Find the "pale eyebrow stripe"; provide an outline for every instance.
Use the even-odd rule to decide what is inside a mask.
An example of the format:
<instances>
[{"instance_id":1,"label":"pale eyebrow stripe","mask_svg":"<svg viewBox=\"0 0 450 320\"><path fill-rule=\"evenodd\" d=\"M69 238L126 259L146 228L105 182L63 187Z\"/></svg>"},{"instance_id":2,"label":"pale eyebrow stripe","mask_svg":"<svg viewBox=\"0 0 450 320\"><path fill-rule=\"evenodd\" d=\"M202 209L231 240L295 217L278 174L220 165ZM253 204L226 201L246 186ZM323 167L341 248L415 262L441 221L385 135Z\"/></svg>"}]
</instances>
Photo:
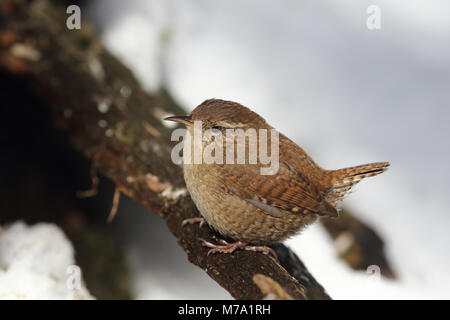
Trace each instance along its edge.
<instances>
[{"instance_id":1,"label":"pale eyebrow stripe","mask_svg":"<svg viewBox=\"0 0 450 320\"><path fill-rule=\"evenodd\" d=\"M245 124L240 122L234 123L232 123L224 121L220 121L216 122L216 124L225 128L230 128L231 125L231 128L237 127L241 127L246 125Z\"/></svg>"}]
</instances>

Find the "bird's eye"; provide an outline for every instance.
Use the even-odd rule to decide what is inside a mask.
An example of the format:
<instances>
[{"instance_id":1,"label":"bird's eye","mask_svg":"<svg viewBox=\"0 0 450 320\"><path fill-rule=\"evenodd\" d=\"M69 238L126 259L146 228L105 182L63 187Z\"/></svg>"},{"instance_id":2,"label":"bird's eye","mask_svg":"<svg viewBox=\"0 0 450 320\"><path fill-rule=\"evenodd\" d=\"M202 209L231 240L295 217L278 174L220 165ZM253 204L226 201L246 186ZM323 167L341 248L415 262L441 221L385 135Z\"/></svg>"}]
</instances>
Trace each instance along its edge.
<instances>
[{"instance_id":1,"label":"bird's eye","mask_svg":"<svg viewBox=\"0 0 450 320\"><path fill-rule=\"evenodd\" d=\"M213 126L211 129L213 133L218 133L222 131L222 127L220 126Z\"/></svg>"}]
</instances>

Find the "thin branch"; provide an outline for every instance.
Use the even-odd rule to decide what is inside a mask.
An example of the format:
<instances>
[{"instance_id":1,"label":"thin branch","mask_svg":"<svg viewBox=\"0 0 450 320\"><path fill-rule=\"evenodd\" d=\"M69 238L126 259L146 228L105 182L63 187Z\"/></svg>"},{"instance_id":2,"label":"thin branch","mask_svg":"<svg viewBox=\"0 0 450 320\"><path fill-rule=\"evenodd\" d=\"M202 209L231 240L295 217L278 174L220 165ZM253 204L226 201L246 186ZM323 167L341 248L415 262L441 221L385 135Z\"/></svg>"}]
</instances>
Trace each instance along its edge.
<instances>
[{"instance_id":1,"label":"thin branch","mask_svg":"<svg viewBox=\"0 0 450 320\"><path fill-rule=\"evenodd\" d=\"M116 187L114 192L112 204L112 207L108 216L107 221L109 223L111 223L114 219L117 213L119 204L120 198L121 193L119 188L117 187Z\"/></svg>"}]
</instances>

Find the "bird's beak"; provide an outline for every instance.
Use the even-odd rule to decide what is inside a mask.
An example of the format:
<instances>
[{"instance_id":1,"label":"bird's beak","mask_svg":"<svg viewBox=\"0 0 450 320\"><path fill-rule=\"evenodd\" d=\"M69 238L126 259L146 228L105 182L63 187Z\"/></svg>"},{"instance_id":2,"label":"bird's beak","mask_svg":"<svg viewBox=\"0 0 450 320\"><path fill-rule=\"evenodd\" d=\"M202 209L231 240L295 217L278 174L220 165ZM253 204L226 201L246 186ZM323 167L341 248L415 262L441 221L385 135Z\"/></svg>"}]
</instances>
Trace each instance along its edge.
<instances>
[{"instance_id":1,"label":"bird's beak","mask_svg":"<svg viewBox=\"0 0 450 320\"><path fill-rule=\"evenodd\" d=\"M172 121L185 124L185 125L189 126L193 125L192 117L189 115L185 116L172 116L164 118L164 120Z\"/></svg>"}]
</instances>

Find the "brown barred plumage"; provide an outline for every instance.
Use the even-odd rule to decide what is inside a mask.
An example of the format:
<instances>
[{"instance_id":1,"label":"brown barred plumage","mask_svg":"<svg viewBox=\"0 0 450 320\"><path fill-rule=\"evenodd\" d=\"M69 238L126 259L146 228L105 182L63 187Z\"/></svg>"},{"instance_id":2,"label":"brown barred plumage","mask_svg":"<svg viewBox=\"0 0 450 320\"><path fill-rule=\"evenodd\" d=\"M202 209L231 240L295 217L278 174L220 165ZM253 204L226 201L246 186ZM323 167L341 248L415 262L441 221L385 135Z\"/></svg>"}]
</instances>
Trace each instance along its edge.
<instances>
[{"instance_id":1,"label":"brown barred plumage","mask_svg":"<svg viewBox=\"0 0 450 320\"><path fill-rule=\"evenodd\" d=\"M259 162L255 164L184 164L184 173L187 187L200 212L209 224L220 233L235 240L258 244L265 244L281 241L295 234L307 225L315 221L318 216L327 216L336 217L338 213L336 206L355 184L364 178L377 175L385 171L390 164L386 162L375 163L337 170L325 170L320 167L296 144L280 133L279 138L279 169L274 175L262 175L260 170L263 165ZM212 99L206 101L193 110L189 116L171 117L167 119L184 123L192 134L193 128L192 121L202 120L204 130L214 127L250 129L273 129L262 117L236 102Z\"/></svg>"},{"instance_id":2,"label":"brown barred plumage","mask_svg":"<svg viewBox=\"0 0 450 320\"><path fill-rule=\"evenodd\" d=\"M330 185L329 190L324 194L327 201L335 206L350 192L351 188L363 179L366 178L378 175L386 171L390 165L388 162L376 162L378 163L373 163L329 171L327 173L329 177Z\"/></svg>"}]
</instances>

